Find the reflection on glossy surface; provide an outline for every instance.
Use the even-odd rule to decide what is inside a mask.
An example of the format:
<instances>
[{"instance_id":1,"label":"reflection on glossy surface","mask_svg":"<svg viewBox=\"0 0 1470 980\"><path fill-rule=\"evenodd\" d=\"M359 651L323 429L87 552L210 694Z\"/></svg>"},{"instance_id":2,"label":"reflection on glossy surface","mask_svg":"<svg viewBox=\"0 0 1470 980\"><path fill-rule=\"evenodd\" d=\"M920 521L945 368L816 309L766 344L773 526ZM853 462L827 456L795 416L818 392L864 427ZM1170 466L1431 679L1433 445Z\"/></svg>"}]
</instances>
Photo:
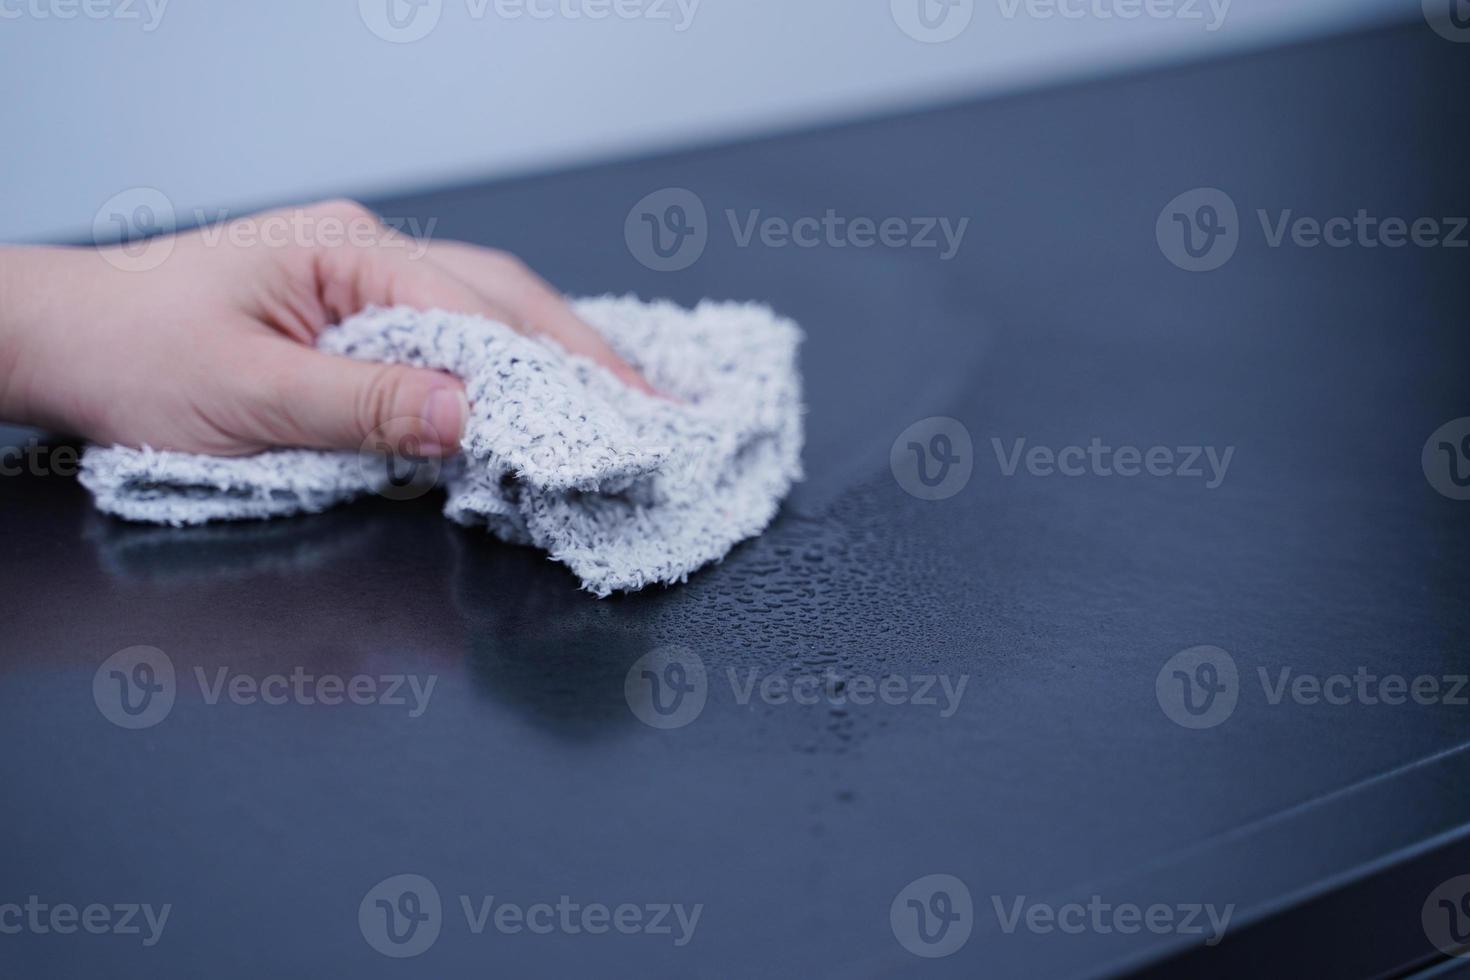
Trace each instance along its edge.
<instances>
[{"instance_id":1,"label":"reflection on glossy surface","mask_svg":"<svg viewBox=\"0 0 1470 980\"><path fill-rule=\"evenodd\" d=\"M303 518L216 524L178 528L127 523L93 511L82 534L95 547L99 564L120 583L192 583L234 580L242 582L268 574L284 575L307 573L365 547L376 525L381 530L382 516L365 522L359 514L337 512Z\"/></svg>"}]
</instances>

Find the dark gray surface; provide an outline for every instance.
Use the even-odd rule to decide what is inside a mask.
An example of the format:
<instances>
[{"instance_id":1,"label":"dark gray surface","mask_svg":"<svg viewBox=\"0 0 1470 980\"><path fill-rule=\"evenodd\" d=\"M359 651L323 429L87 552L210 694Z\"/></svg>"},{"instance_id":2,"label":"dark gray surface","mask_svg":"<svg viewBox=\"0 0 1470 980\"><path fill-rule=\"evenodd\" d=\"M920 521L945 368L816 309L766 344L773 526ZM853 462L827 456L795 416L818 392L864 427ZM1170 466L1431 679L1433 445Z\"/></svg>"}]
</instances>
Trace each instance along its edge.
<instances>
[{"instance_id":1,"label":"dark gray surface","mask_svg":"<svg viewBox=\"0 0 1470 980\"><path fill-rule=\"evenodd\" d=\"M0 936L5 976L1069 976L1131 969L1191 944L1174 936L1002 933L990 899L1237 904L1226 942L1179 967L1199 976L1239 962L1279 976L1312 962L1364 976L1433 959L1418 916L1431 887L1468 867L1470 707L1268 704L1255 672L1453 674L1470 671L1470 505L1435 493L1419 467L1428 434L1469 411L1467 250L1268 248L1253 211L1442 217L1470 213L1466 53L1422 25L1184 69L676 156L378 202L384 215L439 219L436 233L510 247L569 292L764 299L806 327L810 477L768 533L680 588L597 602L555 564L443 522L434 501L369 501L313 519L190 531L127 527L94 515L72 479L40 475L0 479L4 659L0 661L0 900L172 903L163 940L148 950L125 936ZM675 949L667 936L468 935L456 895L537 901L704 903L693 943ZM1112 444L1235 446L1226 481L1000 476L989 439L1082 445L1095 435ZM724 209L770 214L971 218L959 257L945 263L931 250L735 247ZM422 718L380 706L206 704L191 670L435 675L438 685ZM969 675L960 708L739 705L724 670L787 672L830 666L851 675ZM1154 221L1170 197L1201 185L1226 189L1246 220L1240 251L1218 272L1187 274L1160 255ZM624 247L623 222L634 201L666 185L699 193L713 220L709 250L685 272L649 272ZM392 961L366 944L356 914L369 887L399 872L427 875L449 906L443 934L422 957ZM107 722L92 700L93 673L115 651L141 643L163 649L184 678L172 713L155 728L127 732ZM644 727L624 703L624 676L638 656L667 643L697 651L715 678L702 716L674 732ZM963 420L977 444L974 478L946 501L914 500L889 474L889 446L907 425L934 414ZM888 905L908 882L933 872L960 876L977 905L974 936L952 957L921 961L895 941ZM1221 726L1186 731L1160 710L1154 679L1173 654L1201 643L1225 648L1242 670L1240 705Z\"/></svg>"}]
</instances>

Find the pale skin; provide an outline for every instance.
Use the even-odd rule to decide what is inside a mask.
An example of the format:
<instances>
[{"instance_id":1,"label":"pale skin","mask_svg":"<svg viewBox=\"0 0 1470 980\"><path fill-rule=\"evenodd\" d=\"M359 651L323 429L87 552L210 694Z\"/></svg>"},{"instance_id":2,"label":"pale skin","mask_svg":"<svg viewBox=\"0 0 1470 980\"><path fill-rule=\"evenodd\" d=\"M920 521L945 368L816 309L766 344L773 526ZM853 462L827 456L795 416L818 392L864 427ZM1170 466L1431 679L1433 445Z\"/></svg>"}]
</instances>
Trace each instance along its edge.
<instances>
[{"instance_id":1,"label":"pale skin","mask_svg":"<svg viewBox=\"0 0 1470 980\"><path fill-rule=\"evenodd\" d=\"M353 201L331 201L290 212L304 228L346 226L357 230L351 241L237 242L240 236L182 233L164 262L146 271L127 270L98 248L0 247L0 419L87 438L98 443L231 456L277 447L359 450L369 437L418 446L416 454L432 457L456 453L468 408L462 383L447 373L404 366L366 363L319 352L312 345L321 331L367 306L401 305L481 314L528 334L546 334L568 350L596 360L633 387L655 393L548 284L508 253L451 241L408 242Z\"/></svg>"}]
</instances>

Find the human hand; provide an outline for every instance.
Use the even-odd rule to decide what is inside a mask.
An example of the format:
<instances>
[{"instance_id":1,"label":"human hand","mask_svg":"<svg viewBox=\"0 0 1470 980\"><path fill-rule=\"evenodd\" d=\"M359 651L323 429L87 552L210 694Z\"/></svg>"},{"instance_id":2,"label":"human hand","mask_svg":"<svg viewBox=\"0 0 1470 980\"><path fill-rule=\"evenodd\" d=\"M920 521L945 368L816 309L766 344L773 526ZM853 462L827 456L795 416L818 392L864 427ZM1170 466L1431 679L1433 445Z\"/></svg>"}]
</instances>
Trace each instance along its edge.
<instances>
[{"instance_id":1,"label":"human hand","mask_svg":"<svg viewBox=\"0 0 1470 980\"><path fill-rule=\"evenodd\" d=\"M127 270L118 250L73 248L0 248L0 419L66 431L102 443L228 456L254 453L273 446L356 450L374 432L393 445L415 440L423 457L456 453L468 408L462 383L446 373L406 366L367 363L318 352L313 344L320 331L367 306L402 305L477 313L529 334L547 334L571 352L585 355L644 392L654 392L548 284L507 253L461 243L415 241L383 227L369 210L353 202L335 201L240 220L260 224L289 215L307 227L333 222L354 232L330 247L308 242L238 244L239 236L197 231L178 236L165 262L145 272Z\"/></svg>"}]
</instances>

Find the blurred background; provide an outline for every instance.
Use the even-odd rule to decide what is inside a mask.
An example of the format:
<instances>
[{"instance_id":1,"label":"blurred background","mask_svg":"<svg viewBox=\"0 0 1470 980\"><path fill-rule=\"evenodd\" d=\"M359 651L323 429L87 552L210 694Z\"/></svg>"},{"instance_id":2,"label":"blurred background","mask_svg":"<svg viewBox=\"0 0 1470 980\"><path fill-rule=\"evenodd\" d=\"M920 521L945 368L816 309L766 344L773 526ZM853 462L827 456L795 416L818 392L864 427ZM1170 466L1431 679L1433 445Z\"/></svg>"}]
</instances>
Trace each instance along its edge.
<instances>
[{"instance_id":1,"label":"blurred background","mask_svg":"<svg viewBox=\"0 0 1470 980\"><path fill-rule=\"evenodd\" d=\"M1421 16L1419 0L627 0L257 0L248 4L183 0L0 0L0 76L9 95L0 105L0 242L86 238L103 203L132 187L155 187L172 202L183 225L195 209L238 211L327 195L362 196L680 148L988 92L999 92L1280 43Z\"/></svg>"}]
</instances>

